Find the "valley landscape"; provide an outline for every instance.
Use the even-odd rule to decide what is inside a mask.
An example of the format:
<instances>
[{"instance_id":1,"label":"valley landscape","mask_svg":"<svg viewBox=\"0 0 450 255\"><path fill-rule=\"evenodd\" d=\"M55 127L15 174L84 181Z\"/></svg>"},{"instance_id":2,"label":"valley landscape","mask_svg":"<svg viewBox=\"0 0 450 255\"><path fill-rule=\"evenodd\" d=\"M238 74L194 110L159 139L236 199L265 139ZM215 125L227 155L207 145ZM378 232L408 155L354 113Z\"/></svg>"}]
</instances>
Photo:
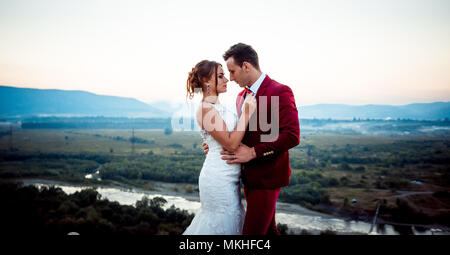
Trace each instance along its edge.
<instances>
[{"instance_id":1,"label":"valley landscape","mask_svg":"<svg viewBox=\"0 0 450 255\"><path fill-rule=\"evenodd\" d=\"M290 163L292 170L290 185L282 189L279 201L300 206L316 212L334 216L350 221L363 221L382 229L386 225L393 226L398 234L408 234L433 231L437 233L447 233L450 226L450 121L446 118L421 120L405 118L385 118L379 119L354 117L346 119L318 118L300 118L301 140L298 146L290 150ZM148 191L161 191L189 197L198 197L198 178L205 155L201 148L201 136L192 124L192 130L182 131L172 129L173 119L164 115L156 117L117 116L69 116L16 114L3 114L0 126L0 177L3 183L40 180L95 187L130 187ZM170 211L179 214L178 225L162 224L160 229L147 232L154 234L179 234L194 216L186 211ZM69 217L72 229L77 229L75 222L89 216L86 214L76 214ZM105 219L108 226L120 223L109 218ZM153 209L164 203L152 202ZM292 234L287 225L279 227ZM97 211L98 218L107 217ZM60 224L64 225L65 219L63 214ZM50 217L44 223L52 222ZM147 199L143 204L151 204ZM304 230L303 234L312 233Z\"/></svg>"}]
</instances>

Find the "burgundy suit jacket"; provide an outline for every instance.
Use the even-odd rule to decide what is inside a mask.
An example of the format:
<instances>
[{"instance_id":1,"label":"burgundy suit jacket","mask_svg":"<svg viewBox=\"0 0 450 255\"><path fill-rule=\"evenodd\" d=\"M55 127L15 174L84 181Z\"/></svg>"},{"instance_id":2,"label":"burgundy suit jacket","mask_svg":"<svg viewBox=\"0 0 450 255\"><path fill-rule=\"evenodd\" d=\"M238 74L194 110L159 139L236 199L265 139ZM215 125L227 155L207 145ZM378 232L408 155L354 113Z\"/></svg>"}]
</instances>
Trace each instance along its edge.
<instances>
[{"instance_id":1,"label":"burgundy suit jacket","mask_svg":"<svg viewBox=\"0 0 450 255\"><path fill-rule=\"evenodd\" d=\"M249 188L272 189L289 185L289 179L291 172L289 161L289 149L296 146L300 143L300 132L298 112L292 90L287 86L277 82L266 75L257 92L256 98L257 104L257 110L252 116L251 122L256 120L257 126L255 131L250 130L250 123L247 128L242 143L250 147L254 147L256 154L256 158L246 163L241 164L242 172L242 179L245 186ZM263 115L267 115L267 121L263 121L270 124L273 121L278 121L279 125L279 129L278 136L270 142L261 142L261 136L269 134L274 131L270 130L266 131L261 130L259 120ZM239 114L244 98L245 90L238 94L236 105ZM260 109L261 96L267 97L267 104ZM273 102L273 96L278 96L279 100L278 108L275 102ZM278 119L275 114L272 118L273 111L278 112Z\"/></svg>"}]
</instances>

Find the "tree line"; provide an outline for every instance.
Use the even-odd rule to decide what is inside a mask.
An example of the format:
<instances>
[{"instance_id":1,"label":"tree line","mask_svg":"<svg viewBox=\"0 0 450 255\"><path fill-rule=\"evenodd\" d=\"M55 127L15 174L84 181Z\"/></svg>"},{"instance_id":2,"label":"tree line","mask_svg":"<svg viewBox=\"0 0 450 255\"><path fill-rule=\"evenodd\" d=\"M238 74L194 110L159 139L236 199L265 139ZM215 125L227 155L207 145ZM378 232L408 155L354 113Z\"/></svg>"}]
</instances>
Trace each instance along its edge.
<instances>
[{"instance_id":1,"label":"tree line","mask_svg":"<svg viewBox=\"0 0 450 255\"><path fill-rule=\"evenodd\" d=\"M134 235L180 235L190 223L194 215L174 207L166 209L162 208L166 201L162 196L151 199L146 197L136 202L134 206L124 205L101 198L100 194L95 189L85 189L69 195L63 192L60 188L50 187L43 187L39 189L33 186L23 186L18 183L6 182L0 182L0 202L2 206L0 213L0 232L4 235L55 235L59 236L74 232L83 235L95 236L109 234L115 235L119 234Z\"/></svg>"}]
</instances>

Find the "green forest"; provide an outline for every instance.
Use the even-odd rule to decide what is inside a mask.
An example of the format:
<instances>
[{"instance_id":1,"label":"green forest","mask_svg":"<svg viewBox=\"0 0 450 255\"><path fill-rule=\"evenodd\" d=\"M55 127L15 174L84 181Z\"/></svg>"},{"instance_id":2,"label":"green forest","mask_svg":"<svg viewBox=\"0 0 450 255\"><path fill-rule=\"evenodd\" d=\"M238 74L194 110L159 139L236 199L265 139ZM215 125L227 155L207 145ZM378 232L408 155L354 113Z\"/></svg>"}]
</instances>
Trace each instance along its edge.
<instances>
[{"instance_id":1,"label":"green forest","mask_svg":"<svg viewBox=\"0 0 450 255\"><path fill-rule=\"evenodd\" d=\"M159 196L152 199L145 197L136 202L135 206L123 205L102 198L95 189L86 189L67 196L60 188L50 187L43 187L39 189L33 186L22 187L19 183L0 182L0 201L2 205L0 216L1 233L5 235L54 235L59 236L71 233L89 236L110 235L180 235L192 220L193 215L174 207L165 210L161 207L167 202Z\"/></svg>"}]
</instances>

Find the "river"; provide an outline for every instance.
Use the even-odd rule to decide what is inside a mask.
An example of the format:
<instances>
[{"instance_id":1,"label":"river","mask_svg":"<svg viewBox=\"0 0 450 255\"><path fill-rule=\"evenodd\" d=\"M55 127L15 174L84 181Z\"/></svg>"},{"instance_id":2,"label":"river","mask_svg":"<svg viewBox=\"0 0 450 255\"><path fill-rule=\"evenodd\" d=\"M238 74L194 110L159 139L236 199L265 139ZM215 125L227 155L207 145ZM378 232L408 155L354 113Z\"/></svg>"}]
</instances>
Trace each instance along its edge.
<instances>
[{"instance_id":1,"label":"river","mask_svg":"<svg viewBox=\"0 0 450 255\"><path fill-rule=\"evenodd\" d=\"M295 234L300 234L302 230L306 231L311 234L318 234L322 231L330 230L339 234L371 234L394 235L399 234L392 225L377 226L369 233L371 227L370 223L359 221L351 221L325 214L309 210L296 204L277 202L276 217L277 223L286 224L290 230ZM189 194L180 192L176 192L166 189L155 191L151 191L134 188L129 188L105 186L100 186L95 188L102 198L106 198L111 201L116 201L121 204L134 205L136 201L141 200L144 195L151 199L158 196L168 200L164 207L166 209L173 205L178 208L186 210L191 213L196 213L200 208L198 193ZM78 186L62 182L52 181L40 179L22 179L23 185L33 185L38 187L45 186L54 186L59 187L68 194L90 187L86 186ZM438 229L419 230L411 226L412 234L426 234L430 235L441 231ZM245 200L243 200L244 207L245 209Z\"/></svg>"}]
</instances>

